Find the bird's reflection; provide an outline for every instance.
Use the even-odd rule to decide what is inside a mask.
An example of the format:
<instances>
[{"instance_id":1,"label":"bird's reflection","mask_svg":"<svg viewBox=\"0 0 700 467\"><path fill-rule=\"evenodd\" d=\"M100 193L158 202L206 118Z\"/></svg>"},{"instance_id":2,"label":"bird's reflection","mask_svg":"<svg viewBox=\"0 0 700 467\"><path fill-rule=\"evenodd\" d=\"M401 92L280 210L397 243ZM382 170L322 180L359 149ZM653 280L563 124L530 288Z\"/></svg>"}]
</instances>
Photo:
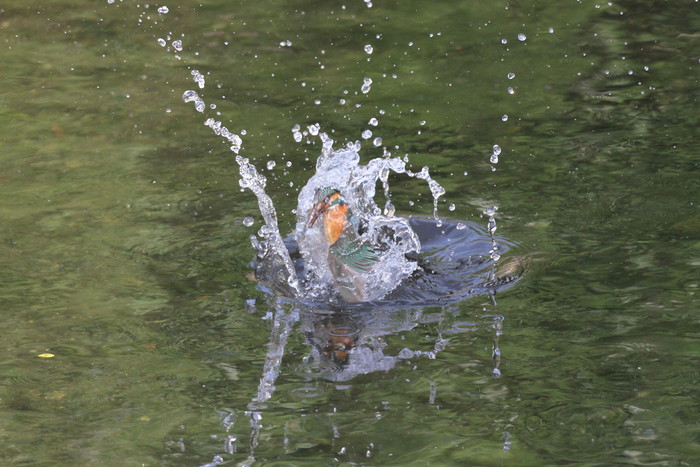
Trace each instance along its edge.
<instances>
[{"instance_id":1,"label":"bird's reflection","mask_svg":"<svg viewBox=\"0 0 700 467\"><path fill-rule=\"evenodd\" d=\"M316 351L318 355L325 365L337 372L341 371L348 364L350 352L356 347L357 340L362 330L362 324L355 319L349 313L338 313L330 316L323 316L311 323L313 329L305 332L308 341Z\"/></svg>"},{"instance_id":2,"label":"bird's reflection","mask_svg":"<svg viewBox=\"0 0 700 467\"><path fill-rule=\"evenodd\" d=\"M300 315L300 325L310 347L309 354L300 366L303 373L335 382L348 382L358 375L381 371L388 371L395 367L399 361L417 357L434 358L437 353L443 350L448 339L443 338L442 330L448 333L463 332L474 328L475 323L456 322L448 311L431 314L424 314L423 309L395 310L370 309L366 310L341 311L332 313L320 313L310 310ZM421 324L438 321L438 333L434 338L433 348L429 350L417 350L388 348L387 337L413 329Z\"/></svg>"}]
</instances>

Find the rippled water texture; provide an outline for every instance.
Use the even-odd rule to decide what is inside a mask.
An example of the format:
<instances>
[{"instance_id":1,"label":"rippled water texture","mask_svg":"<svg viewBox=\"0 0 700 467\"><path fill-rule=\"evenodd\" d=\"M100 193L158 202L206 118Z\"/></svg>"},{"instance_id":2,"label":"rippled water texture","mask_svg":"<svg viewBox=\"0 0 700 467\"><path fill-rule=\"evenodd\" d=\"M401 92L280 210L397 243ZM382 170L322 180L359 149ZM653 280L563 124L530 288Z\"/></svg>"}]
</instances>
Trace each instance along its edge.
<instances>
[{"instance_id":1,"label":"rippled water texture","mask_svg":"<svg viewBox=\"0 0 700 467\"><path fill-rule=\"evenodd\" d=\"M346 1L181 2L149 5L131 1L4 1L0 7L0 215L2 360L0 364L0 465L237 465L255 460L258 465L526 465L700 465L700 364L698 116L700 3L688 1ZM243 185L235 155L248 159L267 179L265 190L274 204L281 234L288 239L296 227L298 194L315 169L324 131L340 146L360 140L362 164L390 152L416 174L424 167L445 190L437 206L447 234L434 235L433 198L425 180L389 174L391 211L408 218L432 247L422 260L442 271L438 297L425 298L421 282L407 283L379 304L346 308L292 300L256 279L250 236L263 226L257 198ZM466 258L459 272L441 268L453 247ZM501 257L493 260L488 211L494 214ZM374 202L387 209L381 182Z\"/></svg>"}]
</instances>

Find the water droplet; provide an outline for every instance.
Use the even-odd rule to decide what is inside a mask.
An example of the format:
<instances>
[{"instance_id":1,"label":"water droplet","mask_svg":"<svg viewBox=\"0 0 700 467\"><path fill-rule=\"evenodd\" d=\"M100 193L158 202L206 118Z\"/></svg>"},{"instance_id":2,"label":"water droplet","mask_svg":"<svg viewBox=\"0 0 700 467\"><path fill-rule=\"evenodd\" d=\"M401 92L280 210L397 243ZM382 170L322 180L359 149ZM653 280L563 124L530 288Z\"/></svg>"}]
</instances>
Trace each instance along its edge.
<instances>
[{"instance_id":1,"label":"water droplet","mask_svg":"<svg viewBox=\"0 0 700 467\"><path fill-rule=\"evenodd\" d=\"M200 112L204 111L206 106L203 100L199 96L196 91L188 90L183 93L182 98L184 102L194 102L196 111Z\"/></svg>"},{"instance_id":2,"label":"water droplet","mask_svg":"<svg viewBox=\"0 0 700 467\"><path fill-rule=\"evenodd\" d=\"M292 162L291 161L287 161L286 163L286 167L288 168L292 166Z\"/></svg>"},{"instance_id":3,"label":"water droplet","mask_svg":"<svg viewBox=\"0 0 700 467\"><path fill-rule=\"evenodd\" d=\"M458 230L462 230L466 228L466 224L462 222L458 222L457 226L456 224L456 229Z\"/></svg>"},{"instance_id":4,"label":"water droplet","mask_svg":"<svg viewBox=\"0 0 700 467\"><path fill-rule=\"evenodd\" d=\"M393 204L389 202L387 202L385 206L384 213L384 215L390 217L394 216L395 212L395 208Z\"/></svg>"},{"instance_id":5,"label":"water droplet","mask_svg":"<svg viewBox=\"0 0 700 467\"><path fill-rule=\"evenodd\" d=\"M363 81L363 84L361 88L362 93L366 94L370 91L372 83L373 82L371 78L367 77L365 77Z\"/></svg>"},{"instance_id":6,"label":"water droplet","mask_svg":"<svg viewBox=\"0 0 700 467\"><path fill-rule=\"evenodd\" d=\"M448 210L451 211L455 211L456 207L454 203L453 203L449 205Z\"/></svg>"},{"instance_id":7,"label":"water droplet","mask_svg":"<svg viewBox=\"0 0 700 467\"><path fill-rule=\"evenodd\" d=\"M515 92L514 88L510 87L508 87L507 92L512 95L512 94L516 93Z\"/></svg>"},{"instance_id":8,"label":"water droplet","mask_svg":"<svg viewBox=\"0 0 700 467\"><path fill-rule=\"evenodd\" d=\"M494 145L492 149L493 149L493 154L497 156L500 155L500 154L502 151L501 147L498 145Z\"/></svg>"},{"instance_id":9,"label":"water droplet","mask_svg":"<svg viewBox=\"0 0 700 467\"><path fill-rule=\"evenodd\" d=\"M197 83L200 89L203 89L205 86L205 79L203 75L197 70L196 69L191 71L191 75L193 76L193 80Z\"/></svg>"},{"instance_id":10,"label":"water droplet","mask_svg":"<svg viewBox=\"0 0 700 467\"><path fill-rule=\"evenodd\" d=\"M373 117L373 118L370 119L368 123L369 125L374 126L376 127L378 124L379 123L377 119Z\"/></svg>"},{"instance_id":11,"label":"water droplet","mask_svg":"<svg viewBox=\"0 0 700 467\"><path fill-rule=\"evenodd\" d=\"M521 33L517 35L519 41L524 42L527 38L525 34Z\"/></svg>"},{"instance_id":12,"label":"water droplet","mask_svg":"<svg viewBox=\"0 0 700 467\"><path fill-rule=\"evenodd\" d=\"M372 54L373 50L373 46L369 44L368 44L364 46L364 51L368 54Z\"/></svg>"},{"instance_id":13,"label":"water droplet","mask_svg":"<svg viewBox=\"0 0 700 467\"><path fill-rule=\"evenodd\" d=\"M502 121L505 122L507 121L509 117L508 116L507 114L504 114L501 118Z\"/></svg>"},{"instance_id":14,"label":"water droplet","mask_svg":"<svg viewBox=\"0 0 700 467\"><path fill-rule=\"evenodd\" d=\"M249 227L253 225L254 223L254 219L251 217L245 217L242 222L244 226Z\"/></svg>"},{"instance_id":15,"label":"water droplet","mask_svg":"<svg viewBox=\"0 0 700 467\"><path fill-rule=\"evenodd\" d=\"M320 124L316 123L307 127L310 134L314 136L318 135L318 134L320 130Z\"/></svg>"},{"instance_id":16,"label":"water droplet","mask_svg":"<svg viewBox=\"0 0 700 467\"><path fill-rule=\"evenodd\" d=\"M303 136L300 132L296 131L298 132L294 132L293 135L295 142L301 142L303 137Z\"/></svg>"},{"instance_id":17,"label":"water droplet","mask_svg":"<svg viewBox=\"0 0 700 467\"><path fill-rule=\"evenodd\" d=\"M267 162L267 166L266 164L268 170L272 170L276 165L276 162L273 160L271 160Z\"/></svg>"},{"instance_id":18,"label":"water droplet","mask_svg":"<svg viewBox=\"0 0 700 467\"><path fill-rule=\"evenodd\" d=\"M183 50L183 45L181 40L176 40L172 42L173 49L174 47L178 52Z\"/></svg>"},{"instance_id":19,"label":"water droplet","mask_svg":"<svg viewBox=\"0 0 700 467\"><path fill-rule=\"evenodd\" d=\"M483 214L484 214L490 217L493 217L498 209L498 206L490 206L492 207L487 207L487 208L483 210Z\"/></svg>"},{"instance_id":20,"label":"water droplet","mask_svg":"<svg viewBox=\"0 0 700 467\"><path fill-rule=\"evenodd\" d=\"M372 131L368 129L366 129L361 133L362 138L366 140L371 138L372 136Z\"/></svg>"},{"instance_id":21,"label":"water droplet","mask_svg":"<svg viewBox=\"0 0 700 467\"><path fill-rule=\"evenodd\" d=\"M373 140L373 144L376 148L377 147L381 146L382 142L382 138L381 137L377 137Z\"/></svg>"},{"instance_id":22,"label":"water droplet","mask_svg":"<svg viewBox=\"0 0 700 467\"><path fill-rule=\"evenodd\" d=\"M164 39L160 38L157 39L158 44L162 47L164 47L168 44L167 43Z\"/></svg>"},{"instance_id":23,"label":"water droplet","mask_svg":"<svg viewBox=\"0 0 700 467\"><path fill-rule=\"evenodd\" d=\"M494 164L497 164L499 160L498 155L494 154L493 153L490 157L490 162Z\"/></svg>"},{"instance_id":24,"label":"water droplet","mask_svg":"<svg viewBox=\"0 0 700 467\"><path fill-rule=\"evenodd\" d=\"M513 72L507 74L507 77L509 80L514 78L515 77L515 73L511 73Z\"/></svg>"},{"instance_id":25,"label":"water droplet","mask_svg":"<svg viewBox=\"0 0 700 467\"><path fill-rule=\"evenodd\" d=\"M169 8L166 6L163 6L159 7L158 10L157 10L159 14L166 14L169 12Z\"/></svg>"},{"instance_id":26,"label":"water droplet","mask_svg":"<svg viewBox=\"0 0 700 467\"><path fill-rule=\"evenodd\" d=\"M507 39L503 38L502 40L501 38L501 43L503 44L507 44L508 40L507 42Z\"/></svg>"}]
</instances>

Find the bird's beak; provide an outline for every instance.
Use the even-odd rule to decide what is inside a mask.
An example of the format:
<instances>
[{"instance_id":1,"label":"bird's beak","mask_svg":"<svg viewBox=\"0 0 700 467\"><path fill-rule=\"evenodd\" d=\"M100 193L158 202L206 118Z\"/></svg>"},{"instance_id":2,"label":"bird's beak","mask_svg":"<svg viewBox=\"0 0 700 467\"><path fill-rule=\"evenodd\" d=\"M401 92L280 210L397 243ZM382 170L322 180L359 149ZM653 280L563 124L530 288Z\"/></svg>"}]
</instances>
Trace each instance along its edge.
<instances>
[{"instance_id":1,"label":"bird's beak","mask_svg":"<svg viewBox=\"0 0 700 467\"><path fill-rule=\"evenodd\" d=\"M312 215L307 225L307 229L308 228L312 227L320 215L325 211L329 204L327 200L323 200L314 206L314 207L311 211Z\"/></svg>"}]
</instances>

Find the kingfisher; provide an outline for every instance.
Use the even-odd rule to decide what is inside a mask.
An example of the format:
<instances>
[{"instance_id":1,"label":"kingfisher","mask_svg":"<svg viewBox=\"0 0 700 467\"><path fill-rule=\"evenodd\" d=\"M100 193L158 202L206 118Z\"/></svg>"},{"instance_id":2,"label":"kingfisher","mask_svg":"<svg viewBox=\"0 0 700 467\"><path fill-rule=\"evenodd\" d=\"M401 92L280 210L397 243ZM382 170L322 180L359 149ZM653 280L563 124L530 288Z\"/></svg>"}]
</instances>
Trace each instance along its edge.
<instances>
[{"instance_id":1,"label":"kingfisher","mask_svg":"<svg viewBox=\"0 0 700 467\"><path fill-rule=\"evenodd\" d=\"M328 245L328 265L332 277L342 298L348 303L366 301L368 296L368 276L379 262L379 258L374 249L363 241L358 231L359 221L353 214L351 209L339 190L335 188L326 187L317 191L314 206L310 212L310 219L306 228L311 228L320 217L323 222L323 237Z\"/></svg>"}]
</instances>

